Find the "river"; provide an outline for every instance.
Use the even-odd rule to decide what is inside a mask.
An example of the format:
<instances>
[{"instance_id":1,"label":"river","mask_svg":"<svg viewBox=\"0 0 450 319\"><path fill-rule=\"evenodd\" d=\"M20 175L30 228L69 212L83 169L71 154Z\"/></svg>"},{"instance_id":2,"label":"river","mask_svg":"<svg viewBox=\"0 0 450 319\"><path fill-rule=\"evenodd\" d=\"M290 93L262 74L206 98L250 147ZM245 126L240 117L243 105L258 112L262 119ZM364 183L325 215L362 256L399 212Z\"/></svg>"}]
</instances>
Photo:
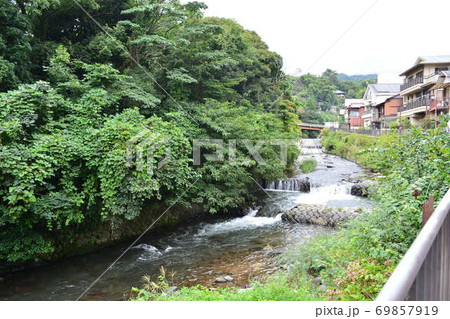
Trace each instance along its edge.
<instances>
[{"instance_id":1,"label":"river","mask_svg":"<svg viewBox=\"0 0 450 319\"><path fill-rule=\"evenodd\" d=\"M173 273L173 285L182 286L190 286L199 284L209 287L235 286L244 287L254 280L262 280L280 269L276 257L290 246L300 244L319 234L328 234L332 230L314 225L284 223L279 212L293 207L300 203L317 204L344 207L357 207L370 206L369 201L350 195L351 184L348 180L363 175L363 170L354 163L332 155L324 154L320 148L318 140L306 139L302 141L302 154L298 161L314 157L318 163L316 171L298 177L310 179L312 187L309 193L291 191L285 186L274 187L260 192L260 208L250 209L247 215L243 217L202 222L183 226L167 234L148 234L130 250L83 296L82 300L119 300L127 298L131 287L138 287L142 285L141 276L148 273L154 281L158 275L162 265L168 274ZM6 275L0 280L0 300L76 300L108 267L130 245L125 243L80 256L63 259L46 266L32 268ZM226 283L215 283L216 278L226 275L232 277L234 281Z\"/></svg>"}]
</instances>

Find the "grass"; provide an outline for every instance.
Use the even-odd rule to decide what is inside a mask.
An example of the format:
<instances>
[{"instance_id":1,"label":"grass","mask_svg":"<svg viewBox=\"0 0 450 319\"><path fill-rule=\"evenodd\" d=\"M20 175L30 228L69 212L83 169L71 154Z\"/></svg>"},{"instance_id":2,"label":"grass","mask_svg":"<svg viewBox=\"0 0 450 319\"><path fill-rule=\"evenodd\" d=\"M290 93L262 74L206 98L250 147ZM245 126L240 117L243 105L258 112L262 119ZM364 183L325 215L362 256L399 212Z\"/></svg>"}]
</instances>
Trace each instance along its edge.
<instances>
[{"instance_id":1,"label":"grass","mask_svg":"<svg viewBox=\"0 0 450 319\"><path fill-rule=\"evenodd\" d=\"M316 160L312 159L307 159L301 162L303 163L300 164L300 168L303 173L305 174L310 173L316 170L317 164Z\"/></svg>"},{"instance_id":2,"label":"grass","mask_svg":"<svg viewBox=\"0 0 450 319\"><path fill-rule=\"evenodd\" d=\"M301 301L324 300L321 296L310 287L311 285L304 276L301 280L291 281L285 273L280 273L270 278L267 282L263 283L254 282L251 289L225 288L220 288L213 290L201 286L189 287L182 287L179 291L171 292L153 293L146 290L135 289L137 296L132 300L143 301Z\"/></svg>"}]
</instances>

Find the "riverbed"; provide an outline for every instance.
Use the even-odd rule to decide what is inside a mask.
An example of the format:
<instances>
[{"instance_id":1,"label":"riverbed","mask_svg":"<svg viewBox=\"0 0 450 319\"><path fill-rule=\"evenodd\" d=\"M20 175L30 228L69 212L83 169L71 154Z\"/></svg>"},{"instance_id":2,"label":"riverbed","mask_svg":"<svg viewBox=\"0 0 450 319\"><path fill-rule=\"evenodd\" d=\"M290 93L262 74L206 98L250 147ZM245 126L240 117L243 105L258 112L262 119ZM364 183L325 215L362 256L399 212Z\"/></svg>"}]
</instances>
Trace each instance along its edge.
<instances>
[{"instance_id":1,"label":"riverbed","mask_svg":"<svg viewBox=\"0 0 450 319\"><path fill-rule=\"evenodd\" d=\"M173 286L184 286L203 285L210 288L229 286L245 288L254 280L263 280L280 269L276 257L293 245L298 245L320 234L329 234L331 230L320 226L301 224L284 223L281 219L281 212L302 203L346 207L370 207L369 201L350 195L351 180L362 175L364 171L355 163L322 152L319 141L311 139L302 141L302 154L298 160L299 163L306 158L314 158L318 163L317 171L307 174L299 174L298 178L309 178L312 186L310 193L304 193L280 189L266 189L259 192L259 206L248 210L247 216L230 219L222 219L186 225L166 234L148 234L130 250L83 296L82 300L122 300L128 298L131 287L140 287L142 283L142 275L148 275L155 281L162 266L165 270L168 278ZM81 256L66 258L46 266L29 269L6 275L0 281L0 300L76 300L109 266L130 244L124 243ZM216 282L218 277L231 276L232 281L221 283Z\"/></svg>"}]
</instances>

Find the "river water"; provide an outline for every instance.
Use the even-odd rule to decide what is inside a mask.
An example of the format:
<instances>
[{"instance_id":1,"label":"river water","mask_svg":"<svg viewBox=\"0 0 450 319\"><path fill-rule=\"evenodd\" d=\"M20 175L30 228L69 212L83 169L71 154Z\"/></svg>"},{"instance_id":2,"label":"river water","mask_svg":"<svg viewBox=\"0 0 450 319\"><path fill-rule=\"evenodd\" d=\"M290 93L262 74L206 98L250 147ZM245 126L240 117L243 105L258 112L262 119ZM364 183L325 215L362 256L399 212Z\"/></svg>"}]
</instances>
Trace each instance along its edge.
<instances>
[{"instance_id":1,"label":"river water","mask_svg":"<svg viewBox=\"0 0 450 319\"><path fill-rule=\"evenodd\" d=\"M173 285L182 286L190 286L199 284L209 287L235 286L244 287L254 280L262 280L279 269L276 257L292 245L298 245L319 234L328 234L332 230L313 225L284 223L281 219L281 212L300 203L317 204L344 207L357 207L370 206L369 202L350 195L351 183L347 180L360 176L364 171L354 163L331 155L322 154L318 140L303 140L302 153L299 162L307 158L315 158L318 163L317 170L309 174L299 176L299 178L309 178L312 186L310 193L289 191L287 186L277 189L270 189L260 192L260 205L258 209L251 209L245 217L217 220L182 226L170 233L157 235L150 233L124 255L81 299L88 300L119 300L128 298L131 287L140 287L142 283L141 276L148 273L154 281L158 277L160 266L164 267ZM125 243L84 255L64 259L42 267L33 268L7 275L0 279L0 300L76 300L109 266L130 245ZM233 277L233 282L216 284L215 279L226 275Z\"/></svg>"}]
</instances>

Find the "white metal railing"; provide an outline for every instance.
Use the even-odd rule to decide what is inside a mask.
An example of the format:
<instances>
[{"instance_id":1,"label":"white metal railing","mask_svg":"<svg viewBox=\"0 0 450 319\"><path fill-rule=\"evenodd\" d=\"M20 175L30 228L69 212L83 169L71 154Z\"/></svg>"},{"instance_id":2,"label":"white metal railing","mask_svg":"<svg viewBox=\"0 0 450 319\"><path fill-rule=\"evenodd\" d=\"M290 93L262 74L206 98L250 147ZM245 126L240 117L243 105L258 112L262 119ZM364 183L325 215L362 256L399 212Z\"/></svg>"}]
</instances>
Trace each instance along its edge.
<instances>
[{"instance_id":1,"label":"white metal railing","mask_svg":"<svg viewBox=\"0 0 450 319\"><path fill-rule=\"evenodd\" d=\"M449 190L427 222L405 255L402 259L376 299L378 301L401 301L405 300L418 301L431 301L450 300L450 190Z\"/></svg>"}]
</instances>

